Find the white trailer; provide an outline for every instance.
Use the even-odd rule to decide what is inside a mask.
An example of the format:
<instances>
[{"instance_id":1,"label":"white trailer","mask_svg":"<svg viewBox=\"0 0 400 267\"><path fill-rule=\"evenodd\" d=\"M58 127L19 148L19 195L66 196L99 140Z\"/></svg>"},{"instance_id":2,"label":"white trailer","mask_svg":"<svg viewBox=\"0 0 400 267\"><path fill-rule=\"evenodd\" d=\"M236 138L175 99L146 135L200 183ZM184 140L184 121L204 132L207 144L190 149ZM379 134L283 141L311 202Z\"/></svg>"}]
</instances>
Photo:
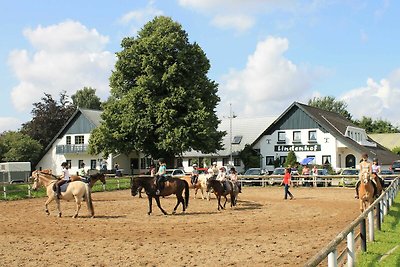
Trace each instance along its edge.
<instances>
[{"instance_id":1,"label":"white trailer","mask_svg":"<svg viewBox=\"0 0 400 267\"><path fill-rule=\"evenodd\" d=\"M31 173L31 163L29 162L2 162L4 163L0 163L0 183L21 183L28 182L28 179Z\"/></svg>"}]
</instances>

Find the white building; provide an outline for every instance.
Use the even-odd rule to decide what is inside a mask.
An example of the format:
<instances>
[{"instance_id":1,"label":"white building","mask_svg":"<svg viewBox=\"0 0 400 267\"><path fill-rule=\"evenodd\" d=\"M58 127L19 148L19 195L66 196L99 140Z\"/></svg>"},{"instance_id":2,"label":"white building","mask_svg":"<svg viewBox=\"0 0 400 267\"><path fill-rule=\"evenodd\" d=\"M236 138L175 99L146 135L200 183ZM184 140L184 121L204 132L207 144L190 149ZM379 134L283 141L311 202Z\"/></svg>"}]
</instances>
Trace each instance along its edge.
<instances>
[{"instance_id":1,"label":"white building","mask_svg":"<svg viewBox=\"0 0 400 267\"><path fill-rule=\"evenodd\" d=\"M350 121L336 113L294 102L291 106L278 117L252 144L253 148L259 150L264 159L262 167L270 170L274 168L274 160L278 159L282 166L285 161L289 151L294 151L299 162L308 157L313 157L314 159L310 164L324 165L329 164L336 170L348 167L356 167L361 158L362 154L367 153L371 159L378 158L380 163L387 169L394 159L398 159L398 156L372 140L367 135L364 129L358 127Z\"/></svg>"}]
</instances>

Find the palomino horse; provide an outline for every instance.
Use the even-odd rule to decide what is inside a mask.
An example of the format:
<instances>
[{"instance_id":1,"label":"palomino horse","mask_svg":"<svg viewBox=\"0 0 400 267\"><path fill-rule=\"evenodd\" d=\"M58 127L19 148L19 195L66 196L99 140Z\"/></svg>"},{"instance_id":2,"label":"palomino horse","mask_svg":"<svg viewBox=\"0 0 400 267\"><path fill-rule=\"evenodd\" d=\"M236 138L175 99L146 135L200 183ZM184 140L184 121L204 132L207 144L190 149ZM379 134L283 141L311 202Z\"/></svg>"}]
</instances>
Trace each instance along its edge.
<instances>
[{"instance_id":1,"label":"palomino horse","mask_svg":"<svg viewBox=\"0 0 400 267\"><path fill-rule=\"evenodd\" d=\"M225 208L227 200L227 195L230 195L231 208L232 207L236 205L236 201L235 196L233 189L234 185L231 181L227 181L227 183L226 190L224 190L222 182L214 179L209 179L207 182L207 192L210 192L211 189L213 189L218 201L218 210L223 209ZM225 200L224 204L222 207L221 202L221 197L224 196Z\"/></svg>"},{"instance_id":2,"label":"palomino horse","mask_svg":"<svg viewBox=\"0 0 400 267\"><path fill-rule=\"evenodd\" d=\"M195 192L194 195L194 199L196 199L196 197L198 190L200 190L203 201L205 199L204 194L204 190L208 189L207 188L207 180L212 176L208 174L199 174L198 178L197 183L193 185L191 182L191 177L189 176L185 176L181 178L187 181L189 185L189 188L193 188ZM210 192L208 192L206 197L208 201L210 198Z\"/></svg>"},{"instance_id":3,"label":"palomino horse","mask_svg":"<svg viewBox=\"0 0 400 267\"><path fill-rule=\"evenodd\" d=\"M374 200L374 187L370 178L370 174L366 172L364 172L361 176L359 188L359 194L360 208L361 212L362 212L372 204Z\"/></svg>"},{"instance_id":4,"label":"palomino horse","mask_svg":"<svg viewBox=\"0 0 400 267\"><path fill-rule=\"evenodd\" d=\"M81 176L75 175L71 175L70 178L71 181L82 181L89 184L89 187L92 188L96 182L100 180L103 184L106 184L106 181L105 174L100 172L97 172L97 173L89 175L89 177L87 178L82 178ZM42 173L52 175L52 170L50 169L45 169L41 170Z\"/></svg>"},{"instance_id":5,"label":"palomino horse","mask_svg":"<svg viewBox=\"0 0 400 267\"><path fill-rule=\"evenodd\" d=\"M175 194L177 198L177 203L173 210L173 214L175 214L176 210L180 203L182 203L183 213L188 206L189 200L189 187L188 182L179 178L168 178L163 189L161 190L160 195L156 195L156 191L157 189L155 183L155 177L131 177L131 193L134 197L138 192L139 187L143 187L148 197L149 204L149 208L148 215L152 214L152 198L155 198L157 205L164 215L167 215L167 213L161 206L160 201L160 197L167 196ZM183 191L185 191L185 199L182 195Z\"/></svg>"},{"instance_id":6,"label":"palomino horse","mask_svg":"<svg viewBox=\"0 0 400 267\"><path fill-rule=\"evenodd\" d=\"M76 211L72 218L77 218L80 209L82 200L86 199L87 206L91 217L94 217L94 212L91 195L91 190L88 184L81 181L69 182L66 191L61 193L61 199L69 201L70 200L75 199L76 203ZM34 181L32 188L33 190L37 190L42 184L46 189L48 198L45 204L45 211L49 216L48 204L54 200L56 200L58 212L59 212L58 216L61 217L60 201L57 197L55 192L53 188L57 181L52 174L51 174L37 170L32 173L32 177Z\"/></svg>"}]
</instances>

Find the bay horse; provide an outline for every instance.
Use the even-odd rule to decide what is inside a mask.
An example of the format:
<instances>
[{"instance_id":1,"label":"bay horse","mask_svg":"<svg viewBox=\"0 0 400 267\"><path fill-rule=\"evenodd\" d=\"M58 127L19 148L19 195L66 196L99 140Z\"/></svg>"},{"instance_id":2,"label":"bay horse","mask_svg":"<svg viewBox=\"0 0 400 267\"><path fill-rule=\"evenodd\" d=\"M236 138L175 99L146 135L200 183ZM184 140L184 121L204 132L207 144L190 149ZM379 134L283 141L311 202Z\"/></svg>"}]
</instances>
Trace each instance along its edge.
<instances>
[{"instance_id":1,"label":"bay horse","mask_svg":"<svg viewBox=\"0 0 400 267\"><path fill-rule=\"evenodd\" d=\"M100 172L96 172L96 173L90 175L86 178L87 177L82 177L78 175L70 175L70 180L73 181L82 181L89 184L89 187L92 188L96 182L100 180L103 184L106 184L106 181L105 174ZM50 169L44 169L40 171L42 172L42 173L51 175L56 178L56 176L52 175L52 170Z\"/></svg>"},{"instance_id":2,"label":"bay horse","mask_svg":"<svg viewBox=\"0 0 400 267\"><path fill-rule=\"evenodd\" d=\"M359 187L359 197L360 209L362 213L365 209L366 209L373 203L374 199L374 187L370 178L370 174L367 172L365 172L361 174L360 184Z\"/></svg>"},{"instance_id":3,"label":"bay horse","mask_svg":"<svg viewBox=\"0 0 400 267\"><path fill-rule=\"evenodd\" d=\"M69 201L70 200L75 199L76 205L76 210L73 218L77 217L80 209L82 200L85 199L91 217L94 218L94 212L92 200L91 195L91 190L88 184L81 181L75 181L73 182L69 182L66 191L61 193L61 199ZM57 198L57 194L54 190L54 186L57 181L56 177L50 173L37 170L32 172L32 176L31 177L34 181L32 187L32 189L36 191L41 185L45 187L48 198L45 204L45 211L47 215L49 215L48 204L55 200L56 200L58 212L58 216L61 217L62 213L60 207L60 199Z\"/></svg>"},{"instance_id":4,"label":"bay horse","mask_svg":"<svg viewBox=\"0 0 400 267\"><path fill-rule=\"evenodd\" d=\"M167 213L161 206L160 201L160 197L167 196L175 194L177 198L177 203L173 211L174 215L180 203L182 203L183 211L184 213L188 206L189 200L189 185L187 181L179 178L168 178L163 189L161 191L159 195L156 195L156 191L157 189L155 183L155 177L147 176L141 176L137 177L131 177L131 193L133 197L137 194L140 187L144 188L146 193L148 197L149 204L149 208L148 215L152 214L152 199L155 199L158 207L165 216ZM184 190L185 197L182 196Z\"/></svg>"},{"instance_id":5,"label":"bay horse","mask_svg":"<svg viewBox=\"0 0 400 267\"><path fill-rule=\"evenodd\" d=\"M381 180L377 174L378 173L372 173L372 178L374 181L376 185L377 191L377 195L381 196L383 189L383 184Z\"/></svg>"},{"instance_id":6,"label":"bay horse","mask_svg":"<svg viewBox=\"0 0 400 267\"><path fill-rule=\"evenodd\" d=\"M222 209L226 209L225 208L227 201L227 195L230 195L231 208L232 207L236 205L236 200L234 192L234 185L230 180L226 181L227 186L225 191L222 182L215 179L209 179L207 182L207 190L205 191L210 192L212 188L213 189L215 194L218 201L218 210ZM221 205L221 199L222 195L225 199L224 205Z\"/></svg>"}]
</instances>

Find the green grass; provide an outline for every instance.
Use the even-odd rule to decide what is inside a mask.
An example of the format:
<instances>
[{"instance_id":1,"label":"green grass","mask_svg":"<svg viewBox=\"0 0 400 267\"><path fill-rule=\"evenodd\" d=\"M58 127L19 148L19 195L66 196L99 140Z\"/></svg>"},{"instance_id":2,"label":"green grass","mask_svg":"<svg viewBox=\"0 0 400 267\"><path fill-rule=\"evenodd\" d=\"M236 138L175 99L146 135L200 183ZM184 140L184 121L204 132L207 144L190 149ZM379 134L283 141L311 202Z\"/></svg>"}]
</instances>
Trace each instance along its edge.
<instances>
[{"instance_id":1,"label":"green grass","mask_svg":"<svg viewBox=\"0 0 400 267\"><path fill-rule=\"evenodd\" d=\"M8 184L6 186L6 198L4 198L3 187L1 187L0 194L0 200L16 200L29 198L28 193L28 184L18 184L14 185ZM123 177L119 179L111 178L107 179L105 187L106 191L123 190L130 188L130 177ZM45 188L41 187L38 191L31 191L31 197L34 198L46 197L46 193ZM104 191L103 188L103 184L99 181L92 187L92 192L100 192ZM119 183L119 189L118 186L118 181Z\"/></svg>"},{"instance_id":2,"label":"green grass","mask_svg":"<svg viewBox=\"0 0 400 267\"><path fill-rule=\"evenodd\" d=\"M375 231L375 242L367 242L367 252L359 253L356 258L357 260L357 266L366 266L371 267L375 266L390 267L400 266L400 194L396 198L387 215L384 219L384 223L382 225L382 231ZM389 250L392 252L388 255Z\"/></svg>"}]
</instances>

